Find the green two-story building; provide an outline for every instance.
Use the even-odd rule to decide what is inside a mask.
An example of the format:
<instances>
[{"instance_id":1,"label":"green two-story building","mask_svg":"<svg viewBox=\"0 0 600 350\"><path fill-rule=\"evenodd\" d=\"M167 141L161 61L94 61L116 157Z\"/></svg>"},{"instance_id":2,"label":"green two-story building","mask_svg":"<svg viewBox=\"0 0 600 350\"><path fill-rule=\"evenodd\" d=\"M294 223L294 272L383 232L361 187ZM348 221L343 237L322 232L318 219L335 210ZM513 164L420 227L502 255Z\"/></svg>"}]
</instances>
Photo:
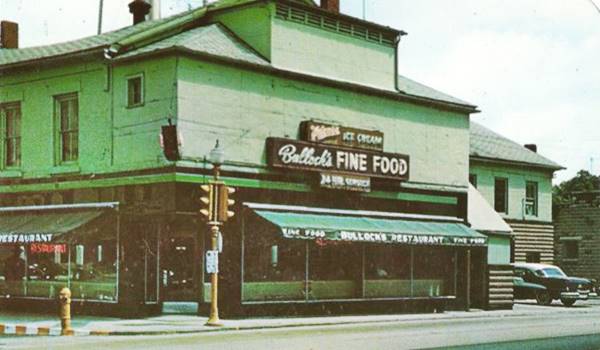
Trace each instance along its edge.
<instances>
[{"instance_id":1,"label":"green two-story building","mask_svg":"<svg viewBox=\"0 0 600 350\"><path fill-rule=\"evenodd\" d=\"M533 144L523 146L496 133L475 122L472 122L470 140L470 163L469 178L471 183L512 228L512 236L489 234L491 241L503 241L504 248L489 256L489 264L504 264L508 262L532 262L553 264L554 260L554 228L552 220L552 181L554 172L565 168L537 153L537 146Z\"/></svg>"},{"instance_id":2,"label":"green two-story building","mask_svg":"<svg viewBox=\"0 0 600 350\"><path fill-rule=\"evenodd\" d=\"M470 228L467 217L470 117L477 107L400 76L397 67L398 45L403 32L340 14L337 7L320 8L309 1L265 0L224 0L168 18L145 22L97 36L41 47L0 50L1 161L0 171L0 302L6 306L47 307L64 285L72 289L76 309L128 316L159 312L166 301L194 301L204 313L210 300L204 257L209 247L208 226L201 214L201 185L211 181L214 170L208 155L217 142L226 151L220 178L235 189L235 216L223 225L220 259L220 308L227 313L248 314L282 312L437 310L487 306L487 237ZM487 164L482 162L477 173L485 196L484 175Z\"/></svg>"}]
</instances>

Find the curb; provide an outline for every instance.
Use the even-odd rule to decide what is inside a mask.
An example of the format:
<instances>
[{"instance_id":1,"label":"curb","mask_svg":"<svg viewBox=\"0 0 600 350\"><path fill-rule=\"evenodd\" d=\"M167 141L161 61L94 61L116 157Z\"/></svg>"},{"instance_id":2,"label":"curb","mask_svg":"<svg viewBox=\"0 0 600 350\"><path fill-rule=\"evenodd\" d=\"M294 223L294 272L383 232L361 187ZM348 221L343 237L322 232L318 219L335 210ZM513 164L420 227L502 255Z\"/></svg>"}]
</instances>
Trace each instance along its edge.
<instances>
[{"instance_id":1,"label":"curb","mask_svg":"<svg viewBox=\"0 0 600 350\"><path fill-rule=\"evenodd\" d=\"M0 335L31 336L61 336L61 328L36 326L4 324L0 324ZM76 330L72 330L68 335L81 336L86 336L95 335L93 336L111 335L112 332L108 331L100 330L91 330L80 329Z\"/></svg>"},{"instance_id":2,"label":"curb","mask_svg":"<svg viewBox=\"0 0 600 350\"><path fill-rule=\"evenodd\" d=\"M382 319L357 318L348 320L339 319L335 319L320 321L293 322L293 318L288 322L270 324L228 325L221 327L209 327L205 326L201 328L175 329L178 325L173 325L171 329L155 330L131 329L133 330L98 330L76 329L69 335L80 336L120 336L186 334L231 331L288 328L328 326L334 326L354 324L368 324L398 322L401 321L409 323L416 322L439 320L466 319L499 317L497 318L514 317L528 317L536 314L529 312L514 312L508 311L496 313L490 312L473 312L460 315L446 314L437 314L437 317L431 317L431 314L423 315L408 319L403 317L393 317ZM33 336L61 336L61 328L20 325L0 324L0 335ZM584 309L580 313L587 313ZM549 316L554 312L548 312Z\"/></svg>"},{"instance_id":3,"label":"curb","mask_svg":"<svg viewBox=\"0 0 600 350\"><path fill-rule=\"evenodd\" d=\"M396 317L384 319L360 319L344 320L334 319L320 322L316 321L310 322L296 323L292 322L288 323L252 325L225 325L221 327L209 327L193 329L179 330L172 329L168 330L153 330L149 331L139 330L124 331L116 330L110 331L104 335L119 336L150 335L159 335L182 334L234 331L269 329L310 327L327 326L334 326L356 324L390 323L403 321L408 323L432 320L432 321L483 318L508 318L527 317L535 315L537 313L525 312L514 312L506 310L499 310L501 313L491 313L487 311L463 314L459 316L451 314L437 314L439 317L426 317L432 314L424 314L414 318L406 319L402 317ZM584 309L577 313L588 313ZM547 312L548 316L554 314L554 312Z\"/></svg>"}]
</instances>

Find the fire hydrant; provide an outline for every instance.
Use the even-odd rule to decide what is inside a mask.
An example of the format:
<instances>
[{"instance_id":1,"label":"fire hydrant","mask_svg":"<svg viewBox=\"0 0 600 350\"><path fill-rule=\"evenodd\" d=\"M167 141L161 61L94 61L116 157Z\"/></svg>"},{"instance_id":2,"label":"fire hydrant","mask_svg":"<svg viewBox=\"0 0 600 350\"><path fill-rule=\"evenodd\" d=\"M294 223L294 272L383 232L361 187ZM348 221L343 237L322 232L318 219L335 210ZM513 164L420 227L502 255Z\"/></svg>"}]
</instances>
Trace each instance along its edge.
<instances>
[{"instance_id":1,"label":"fire hydrant","mask_svg":"<svg viewBox=\"0 0 600 350\"><path fill-rule=\"evenodd\" d=\"M71 300L71 291L67 287L62 288L59 294L60 312L59 310L61 322L61 335L73 335L73 330L71 327L71 312L70 308Z\"/></svg>"}]
</instances>

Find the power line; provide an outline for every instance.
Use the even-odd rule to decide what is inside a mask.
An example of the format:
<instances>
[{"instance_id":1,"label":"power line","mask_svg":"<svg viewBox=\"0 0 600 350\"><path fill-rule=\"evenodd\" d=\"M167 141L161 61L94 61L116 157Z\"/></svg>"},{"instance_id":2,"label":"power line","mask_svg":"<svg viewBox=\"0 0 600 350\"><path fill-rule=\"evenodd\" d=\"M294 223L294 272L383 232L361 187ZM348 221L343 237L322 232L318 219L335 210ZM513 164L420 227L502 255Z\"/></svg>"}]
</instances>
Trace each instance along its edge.
<instances>
[{"instance_id":1,"label":"power line","mask_svg":"<svg viewBox=\"0 0 600 350\"><path fill-rule=\"evenodd\" d=\"M363 0L362 3L363 19L364 20L366 20L366 0Z\"/></svg>"},{"instance_id":2,"label":"power line","mask_svg":"<svg viewBox=\"0 0 600 350\"><path fill-rule=\"evenodd\" d=\"M99 3L99 9L98 24L98 28L97 33L98 35L102 34L102 29L103 11L103 0L100 0Z\"/></svg>"},{"instance_id":3,"label":"power line","mask_svg":"<svg viewBox=\"0 0 600 350\"><path fill-rule=\"evenodd\" d=\"M589 0L590 3L594 6L596 10L600 13L600 7L597 5L596 4L593 0Z\"/></svg>"}]
</instances>

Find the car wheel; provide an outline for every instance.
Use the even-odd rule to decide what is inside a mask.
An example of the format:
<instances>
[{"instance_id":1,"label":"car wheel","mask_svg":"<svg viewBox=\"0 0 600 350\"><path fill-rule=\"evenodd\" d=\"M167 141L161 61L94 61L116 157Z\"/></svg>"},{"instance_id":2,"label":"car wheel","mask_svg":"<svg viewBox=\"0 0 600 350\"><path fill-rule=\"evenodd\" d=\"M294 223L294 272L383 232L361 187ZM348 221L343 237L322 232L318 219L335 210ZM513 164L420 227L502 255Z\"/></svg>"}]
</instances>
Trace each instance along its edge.
<instances>
[{"instance_id":1,"label":"car wheel","mask_svg":"<svg viewBox=\"0 0 600 350\"><path fill-rule=\"evenodd\" d=\"M547 291L540 291L536 292L536 300L537 304L547 306L545 305L550 305L552 301L552 299Z\"/></svg>"},{"instance_id":2,"label":"car wheel","mask_svg":"<svg viewBox=\"0 0 600 350\"><path fill-rule=\"evenodd\" d=\"M576 301L575 299L561 299L562 304L567 307L569 307L573 305Z\"/></svg>"}]
</instances>

